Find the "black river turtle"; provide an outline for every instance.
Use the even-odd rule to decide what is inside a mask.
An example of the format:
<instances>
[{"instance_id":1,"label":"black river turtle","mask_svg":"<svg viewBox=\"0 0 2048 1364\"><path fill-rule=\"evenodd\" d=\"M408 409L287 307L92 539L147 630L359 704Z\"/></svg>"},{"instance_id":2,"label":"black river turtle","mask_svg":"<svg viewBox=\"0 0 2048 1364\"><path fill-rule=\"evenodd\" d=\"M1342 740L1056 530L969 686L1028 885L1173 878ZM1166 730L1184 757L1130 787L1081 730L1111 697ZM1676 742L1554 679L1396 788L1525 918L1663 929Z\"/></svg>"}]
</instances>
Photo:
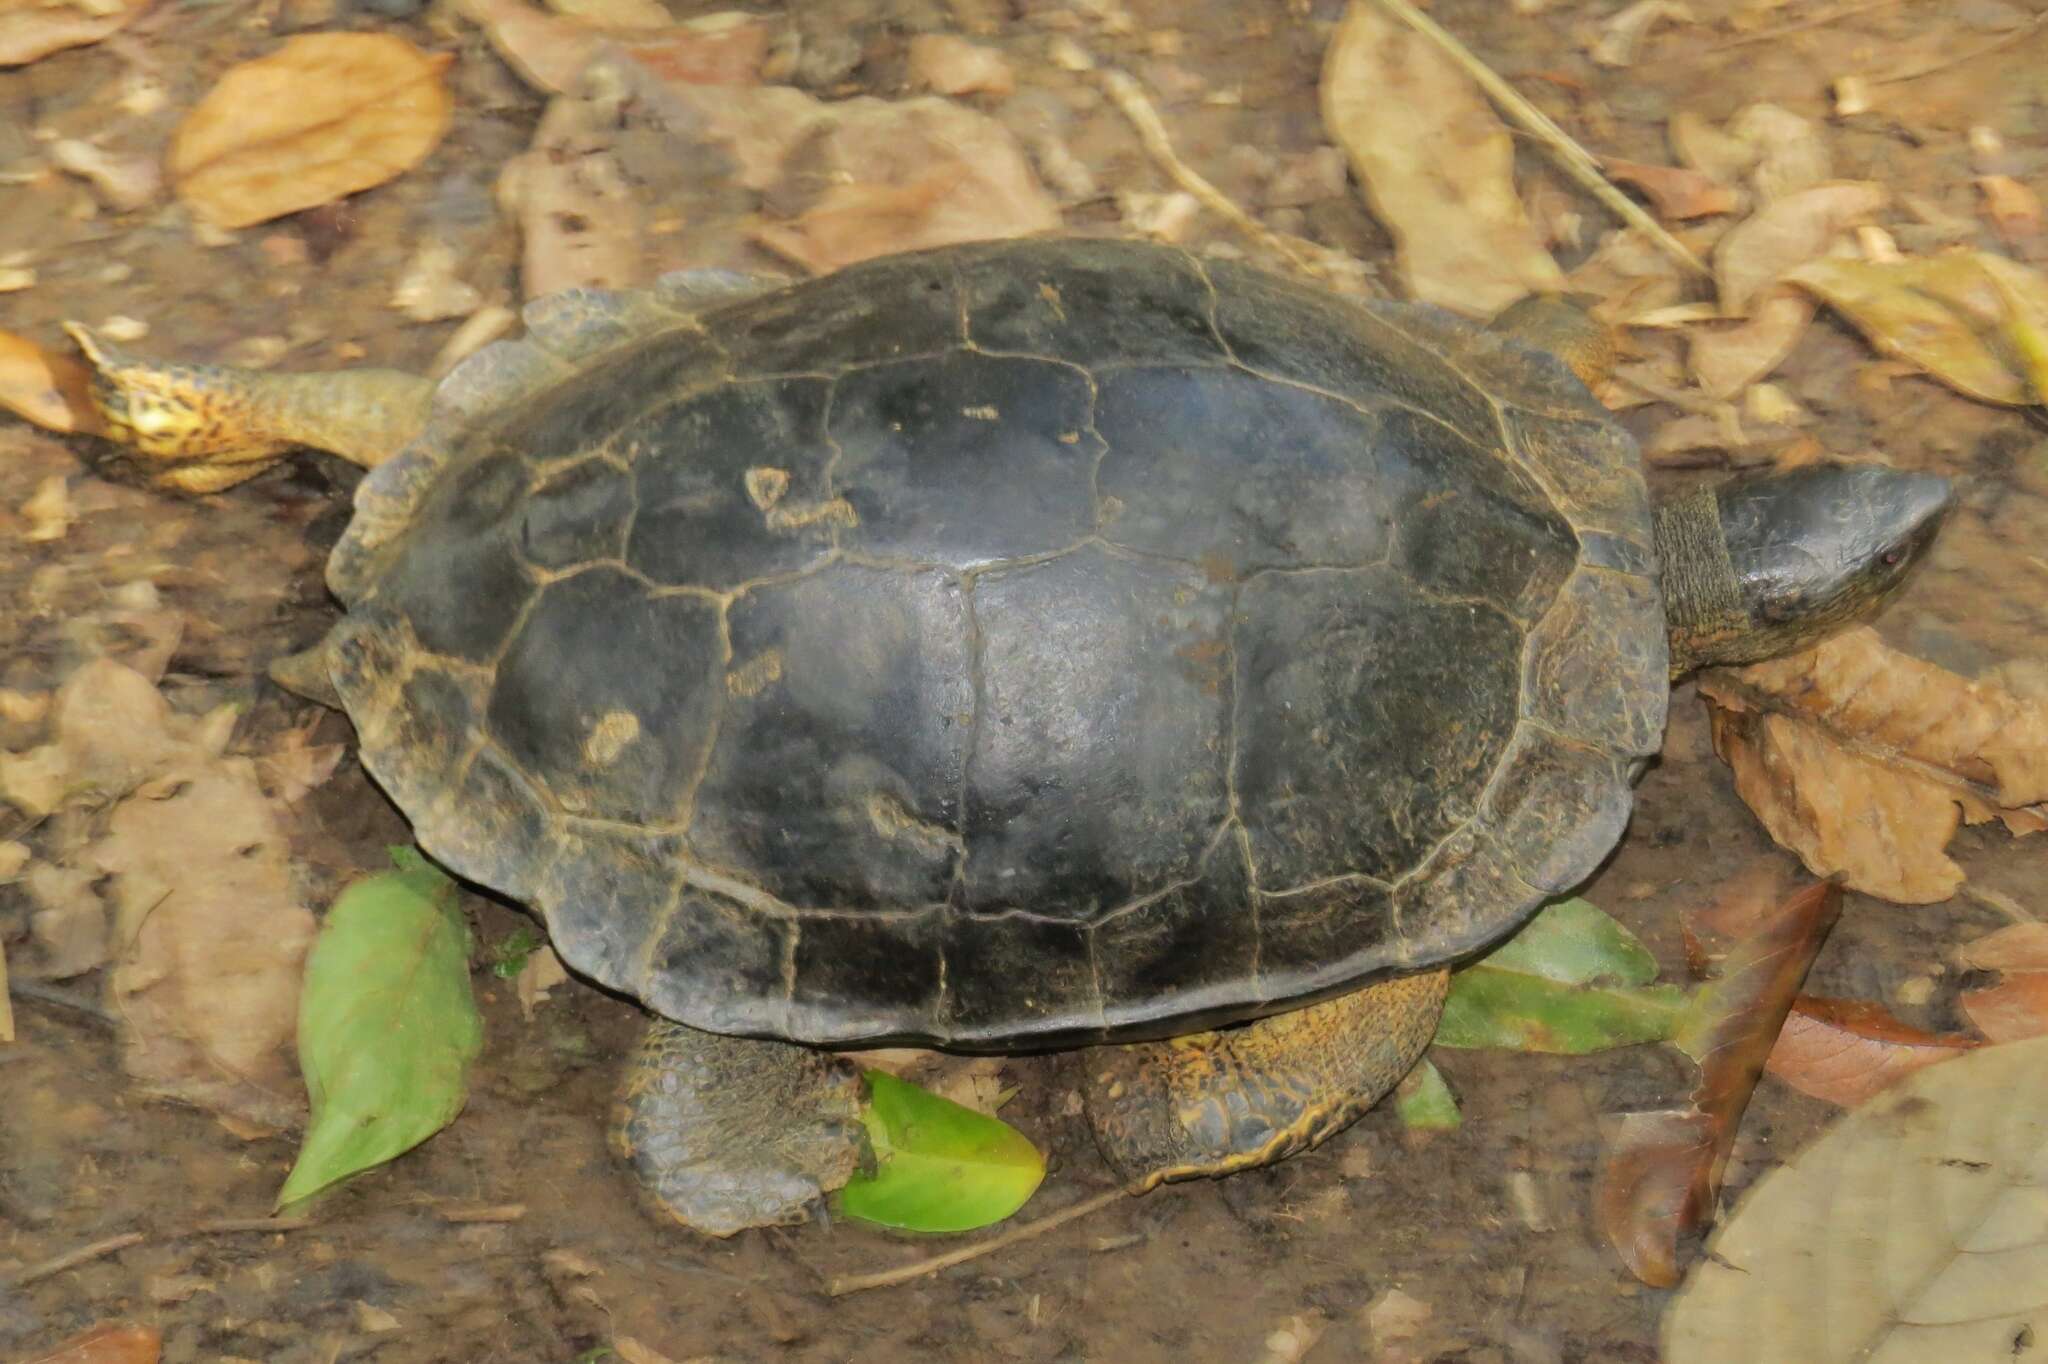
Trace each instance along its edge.
<instances>
[{"instance_id":1,"label":"black river turtle","mask_svg":"<svg viewBox=\"0 0 2048 1364\"><path fill-rule=\"evenodd\" d=\"M841 1170L858 1084L826 1048L895 1042L984 1051L1093 1045L1086 1101L1099 1145L1132 1186L1262 1164L1316 1143L1367 1109L1409 1069L1432 1036L1451 962L1490 944L1592 873L1622 835L1636 771L1660 746L1672 676L1799 649L1883 603L1929 544L1950 500L1942 479L1874 467L1812 466L1650 503L1635 444L1560 360L1493 329L1422 307L1356 302L1163 245L1028 239L886 257L787 288L694 273L641 293L568 292L528 307L526 339L487 348L439 384L383 371L281 378L132 362L88 338L110 422L188 492L230 487L300 442L373 463L327 577L348 612L297 678L353 717L365 764L448 868L539 910L564 960L659 1016L629 1071L618 1142L670 1212L714 1233L790 1216Z\"/></svg>"}]
</instances>

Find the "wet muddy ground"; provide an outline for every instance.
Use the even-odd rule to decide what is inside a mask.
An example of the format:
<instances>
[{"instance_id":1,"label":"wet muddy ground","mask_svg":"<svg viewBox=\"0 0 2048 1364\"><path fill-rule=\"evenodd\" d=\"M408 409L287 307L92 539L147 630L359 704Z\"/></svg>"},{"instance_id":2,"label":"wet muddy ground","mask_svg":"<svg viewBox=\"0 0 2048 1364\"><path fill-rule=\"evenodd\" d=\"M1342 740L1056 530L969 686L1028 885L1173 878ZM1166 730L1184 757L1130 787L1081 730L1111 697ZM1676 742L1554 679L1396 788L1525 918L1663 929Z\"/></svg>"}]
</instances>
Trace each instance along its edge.
<instances>
[{"instance_id":1,"label":"wet muddy ground","mask_svg":"<svg viewBox=\"0 0 2048 1364\"><path fill-rule=\"evenodd\" d=\"M931 1246L848 1222L703 1241L647 1217L602 1140L618 1060L641 1024L631 1004L574 982L525 1018L506 981L478 974L488 1038L462 1118L419 1150L327 1197L292 1231L183 1233L205 1219L263 1217L293 1154L289 1138L243 1140L205 1114L132 1091L106 1020L33 996L15 1000L17 1042L0 1048L0 1358L28 1357L102 1318L160 1325L165 1360L412 1361L596 1358L797 1359L1652 1361L1664 1294L1640 1287L1593 1231L1587 1209L1605 1114L1672 1102L1692 1085L1691 1065L1669 1048L1633 1048L1584 1059L1441 1050L1434 1056L1464 1108L1463 1128L1417 1140L1379 1110L1316 1152L1264 1171L1156 1192L927 1280L834 1301L824 1278L901 1263ZM315 368L354 359L423 370L456 324L415 325L386 305L395 275L427 234L455 246L463 278L496 302L517 303L518 238L491 198L496 168L526 146L542 105L465 25L445 16L309 1L166 4L118 40L0 71L0 169L31 156L50 132L148 149L223 69L306 27L382 28L455 55L456 126L425 165L344 205L204 243L177 208L108 212L75 180L0 184L0 256L32 256L35 287L0 295L0 326L55 344L59 320L142 319L150 353ZM180 712L243 704L236 749L260 753L312 713L261 679L266 659L316 638L333 616L318 569L343 520L349 471L308 456L216 499L174 500L98 464L103 449L0 422L0 687L41 691L93 656L169 648L161 686ZM1810 433L1831 450L1959 476L1966 503L1931 567L1881 622L1892 642L1964 673L2042 654L2048 607L2048 442L2020 414L1970 402L1918 376L1874 373L1865 343L1824 318L1779 377L1819 418ZM1715 118L1764 97L1825 121L1830 73L1946 25L1997 34L1997 5L1903 6L1754 46L1651 40L1633 67L1593 65L1581 39L1608 7L1564 2L1532 15L1489 0L1456 0L1434 13L1586 141L1613 155L1662 162L1665 119L1682 108ZM1322 145L1314 88L1335 5L1134 3L1136 34L1096 38L1151 83L1181 155L1240 201L1257 205L1271 161ZM965 28L1010 57L1022 100L1052 107L1102 193L1063 206L1068 227L1115 231L1118 191L1166 188L1123 118L1047 60L1060 6L861 2L802 7L805 32L855 43L830 93L899 94L908 35ZM1643 936L1675 979L1684 973L1676 914L1770 849L1710 748L1701 703L1685 688L1623 846L1585 893ZM1905 85L1882 114L1829 124L1838 170L1975 216L1968 129L1997 127L2023 181L2048 189L2048 63L2032 40ZM1885 1002L1910 1023L1959 1027L1949 949L2008 920L1981 897L1910 908L1852 895L1809 988ZM402 820L351 759L286 815L306 904L320 905L407 835ZM1050 1174L1027 1215L1058 1209L1109 1184L1077 1111L1072 1057L1012 1060L1005 1114L1048 1153ZM658 242L659 265L769 265L738 231L754 197L671 162L641 182L683 224ZM1731 1199L1834 1111L1766 1079L1745 1121L1726 1182ZM1964 830L1953 849L1973 885L2048 915L2039 852L1993 827ZM1271 208L1270 221L1387 270L1390 242L1349 193ZM29 542L20 509L52 473L68 479L75 517L61 538ZM1430 1311L1417 1335L1395 1346L1367 1310L1395 1288ZM512 907L468 896L481 956L529 922ZM129 1232L140 1241L24 1286L8 1273ZM1565 196L1598 234L1603 215L1525 149L1528 192ZM1695 4L1698 32L1726 38L1736 22L1811 12ZM138 581L183 624L172 643L135 624ZM113 112L139 70L167 91L160 113ZM23 936L28 909L17 887L0 886L0 935ZM1182 34L1173 56L1147 54L1143 33ZM1625 418L1645 434L1672 413L1651 406ZM1203 218L1189 240L1232 240L1227 226ZM329 716L319 739L346 739L346 722ZM1700 474L1658 469L1660 488ZM41 838L23 819L0 837Z\"/></svg>"}]
</instances>

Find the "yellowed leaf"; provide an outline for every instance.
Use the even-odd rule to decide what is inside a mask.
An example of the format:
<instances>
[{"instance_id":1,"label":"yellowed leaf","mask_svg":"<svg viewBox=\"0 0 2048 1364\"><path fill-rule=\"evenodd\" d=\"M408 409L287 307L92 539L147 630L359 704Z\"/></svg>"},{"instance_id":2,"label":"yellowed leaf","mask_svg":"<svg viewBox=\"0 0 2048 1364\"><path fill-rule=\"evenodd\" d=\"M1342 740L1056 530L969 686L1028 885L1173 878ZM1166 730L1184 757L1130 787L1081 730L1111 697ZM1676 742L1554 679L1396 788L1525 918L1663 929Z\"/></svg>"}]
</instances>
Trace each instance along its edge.
<instances>
[{"instance_id":1,"label":"yellowed leaf","mask_svg":"<svg viewBox=\"0 0 2048 1364\"><path fill-rule=\"evenodd\" d=\"M1528 293L1560 290L1562 274L1543 246L1513 185L1513 140L1478 89L1434 44L1394 19L1373 0L1353 0L1328 48L1320 85L1324 128L1347 155L1376 217L1393 235L1402 276L1411 296L1470 315L1488 316Z\"/></svg>"},{"instance_id":2,"label":"yellowed leaf","mask_svg":"<svg viewBox=\"0 0 2048 1364\"><path fill-rule=\"evenodd\" d=\"M2001 819L2016 835L2048 829L2048 707L1893 650L1866 628L1850 631L1804 653L1735 670L1715 670L1701 677L1700 690L1710 700L1715 748L1731 766L1738 791L1777 841L1795 851L1816 875L1845 877L1850 887L1907 904L1944 900L1962 883L1963 873L1943 852L1961 820Z\"/></svg>"},{"instance_id":3,"label":"yellowed leaf","mask_svg":"<svg viewBox=\"0 0 2048 1364\"><path fill-rule=\"evenodd\" d=\"M2019 404L2040 402L2048 392L2048 280L2035 270L1989 253L1957 252L1881 263L1833 257L1813 261L1787 275L1788 281L1816 294L1850 320L1879 351L1904 359L1966 394L1993 402Z\"/></svg>"},{"instance_id":4,"label":"yellowed leaf","mask_svg":"<svg viewBox=\"0 0 2048 1364\"><path fill-rule=\"evenodd\" d=\"M100 434L104 427L89 397L89 371L85 365L67 355L50 352L18 335L0 330L0 406L50 431Z\"/></svg>"},{"instance_id":5,"label":"yellowed leaf","mask_svg":"<svg viewBox=\"0 0 2048 1364\"><path fill-rule=\"evenodd\" d=\"M1870 182L1843 181L1812 186L1769 202L1722 237L1714 252L1714 267L1720 302L1727 316L1742 316L1763 291L1798 267L1823 255L1842 232L1869 220L1886 201L1885 188Z\"/></svg>"},{"instance_id":6,"label":"yellowed leaf","mask_svg":"<svg viewBox=\"0 0 2048 1364\"><path fill-rule=\"evenodd\" d=\"M0 4L0 67L27 64L62 49L99 42L123 27L147 8L147 0L136 3L75 3L71 0L29 0Z\"/></svg>"},{"instance_id":7,"label":"yellowed leaf","mask_svg":"<svg viewBox=\"0 0 2048 1364\"><path fill-rule=\"evenodd\" d=\"M2043 1290L2042 1193L2048 1177L2048 1039L1979 1048L1911 1075L1834 1123L1821 1137L1754 1185L1712 1237L1663 1323L1663 1358L1670 1364L1927 1364L2024 1358L2024 1344L2048 1332L2048 1293Z\"/></svg>"},{"instance_id":8,"label":"yellowed leaf","mask_svg":"<svg viewBox=\"0 0 2048 1364\"><path fill-rule=\"evenodd\" d=\"M453 107L441 76L453 56L427 53L391 34L334 32L295 36L274 54L232 68L184 119L173 140L168 162L179 196L216 227L242 227L329 202L388 181L425 159L448 129Z\"/></svg>"}]
</instances>

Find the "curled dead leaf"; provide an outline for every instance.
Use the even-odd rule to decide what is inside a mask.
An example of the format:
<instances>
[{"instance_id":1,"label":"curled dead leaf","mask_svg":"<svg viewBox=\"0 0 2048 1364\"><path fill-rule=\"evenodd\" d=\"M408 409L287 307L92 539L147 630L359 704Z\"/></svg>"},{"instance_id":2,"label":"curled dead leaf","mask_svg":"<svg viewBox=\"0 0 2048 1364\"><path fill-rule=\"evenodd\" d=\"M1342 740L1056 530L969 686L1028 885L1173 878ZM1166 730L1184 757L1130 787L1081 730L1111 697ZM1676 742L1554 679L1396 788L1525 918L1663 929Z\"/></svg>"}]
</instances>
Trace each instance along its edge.
<instances>
[{"instance_id":1,"label":"curled dead leaf","mask_svg":"<svg viewBox=\"0 0 2048 1364\"><path fill-rule=\"evenodd\" d=\"M1908 1074L1954 1057L1981 1044L1968 1036L1932 1034L1906 1025L1879 1005L1859 1000L1802 997L1796 1001L1771 1052L1767 1071L1803 1093L1845 1107L1861 1104Z\"/></svg>"},{"instance_id":2,"label":"curled dead leaf","mask_svg":"<svg viewBox=\"0 0 2048 1364\"><path fill-rule=\"evenodd\" d=\"M72 0L31 0L27 3L0 4L0 67L28 64L62 49L96 43L118 31L147 8L147 0L130 3L76 3Z\"/></svg>"},{"instance_id":3,"label":"curled dead leaf","mask_svg":"<svg viewBox=\"0 0 2048 1364\"><path fill-rule=\"evenodd\" d=\"M1943 851L1961 821L2002 820L2015 835L2048 829L2048 704L2025 700L1891 649L1869 628L1845 632L1807 652L1735 670L1715 669L1701 678L1700 689L1709 700L1715 747L1734 772L1737 790L1778 842L1796 852L1815 875L1842 876L1852 888L1904 903L1930 903L1949 897L1964 877Z\"/></svg>"},{"instance_id":4,"label":"curled dead leaf","mask_svg":"<svg viewBox=\"0 0 2048 1364\"><path fill-rule=\"evenodd\" d=\"M178 194L213 226L234 229L324 204L390 180L423 160L441 140L451 122L452 102L441 77L453 55L428 54L391 34L330 32L295 36L274 54L233 67L184 119L173 140L168 161Z\"/></svg>"},{"instance_id":5,"label":"curled dead leaf","mask_svg":"<svg viewBox=\"0 0 2048 1364\"><path fill-rule=\"evenodd\" d=\"M69 355L51 352L13 333L0 331L0 406L48 430L99 434L105 429L89 397L89 369Z\"/></svg>"},{"instance_id":6,"label":"curled dead leaf","mask_svg":"<svg viewBox=\"0 0 2048 1364\"><path fill-rule=\"evenodd\" d=\"M1741 197L1736 191L1700 172L1689 168L1663 166L1606 157L1601 164L1612 179L1634 187L1648 197L1659 216L1668 220L1680 220L1732 213L1741 206Z\"/></svg>"},{"instance_id":7,"label":"curled dead leaf","mask_svg":"<svg viewBox=\"0 0 2048 1364\"><path fill-rule=\"evenodd\" d=\"M1723 235L1714 252L1714 267L1720 302L1725 313L1734 317L1747 313L1758 295L1796 268L1824 254L1840 234L1868 220L1886 203L1887 191L1876 183L1846 181L1813 186L1775 199Z\"/></svg>"},{"instance_id":8,"label":"curled dead leaf","mask_svg":"<svg viewBox=\"0 0 2048 1364\"><path fill-rule=\"evenodd\" d=\"M1331 139L1344 149L1375 215L1394 237L1399 265L1410 296L1467 314L1487 317L1526 294L1560 290L1562 273L1543 247L1514 186L1512 139L1476 86L1433 44L1369 0L1353 0L1327 50L1320 86L1323 122Z\"/></svg>"}]
</instances>

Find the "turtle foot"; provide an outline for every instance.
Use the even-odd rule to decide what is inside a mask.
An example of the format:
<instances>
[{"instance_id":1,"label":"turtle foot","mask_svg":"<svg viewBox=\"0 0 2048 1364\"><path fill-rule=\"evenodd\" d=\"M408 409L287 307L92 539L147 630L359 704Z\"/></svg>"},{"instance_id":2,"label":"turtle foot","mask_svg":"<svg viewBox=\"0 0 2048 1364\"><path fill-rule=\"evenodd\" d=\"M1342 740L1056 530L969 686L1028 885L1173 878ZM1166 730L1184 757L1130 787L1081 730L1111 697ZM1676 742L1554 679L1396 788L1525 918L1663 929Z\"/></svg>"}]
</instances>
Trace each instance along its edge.
<instances>
[{"instance_id":1,"label":"turtle foot","mask_svg":"<svg viewBox=\"0 0 2048 1364\"><path fill-rule=\"evenodd\" d=\"M857 1069L843 1058L793 1044L723 1036L656 1019L631 1057L613 1120L612 1141L663 1213L693 1230L721 1238L751 1228L806 1221L825 1194L846 1184L869 1154L859 1113L863 1087Z\"/></svg>"},{"instance_id":2,"label":"turtle foot","mask_svg":"<svg viewBox=\"0 0 2048 1364\"><path fill-rule=\"evenodd\" d=\"M1226 1174L1274 1162L1318 1144L1355 1120L1395 1086L1426 1050L1442 1010L1449 975L1439 970L1377 982L1336 999L1231 1029L1156 1042L1095 1048L1088 1057L1087 1110L1098 1148L1131 1190L1141 1192L1165 1181Z\"/></svg>"}]
</instances>

